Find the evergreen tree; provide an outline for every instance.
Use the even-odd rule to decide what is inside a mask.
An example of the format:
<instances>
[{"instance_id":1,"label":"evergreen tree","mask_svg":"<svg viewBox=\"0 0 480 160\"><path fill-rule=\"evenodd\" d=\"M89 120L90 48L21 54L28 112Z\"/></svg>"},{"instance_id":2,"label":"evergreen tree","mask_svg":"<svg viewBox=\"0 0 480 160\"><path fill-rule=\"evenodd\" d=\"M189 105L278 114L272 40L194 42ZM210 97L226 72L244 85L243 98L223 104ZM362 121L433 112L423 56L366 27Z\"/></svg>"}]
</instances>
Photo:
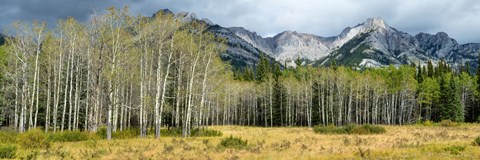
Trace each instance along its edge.
<instances>
[{"instance_id":1,"label":"evergreen tree","mask_svg":"<svg viewBox=\"0 0 480 160\"><path fill-rule=\"evenodd\" d=\"M254 79L253 71L251 67L248 66L244 68L243 79L243 80L248 81L253 81Z\"/></svg>"},{"instance_id":2,"label":"evergreen tree","mask_svg":"<svg viewBox=\"0 0 480 160\"><path fill-rule=\"evenodd\" d=\"M463 122L464 118L464 112L462 107L461 106L458 93L457 85L455 81L453 74L448 73L450 74L444 74L440 76L440 90L442 91L440 95L440 102L439 107L437 110L437 121L446 120L450 120L458 122Z\"/></svg>"},{"instance_id":3,"label":"evergreen tree","mask_svg":"<svg viewBox=\"0 0 480 160\"><path fill-rule=\"evenodd\" d=\"M427 64L427 74L428 72L427 76L429 77L433 77L434 73L434 70L433 65L431 60L429 60Z\"/></svg>"},{"instance_id":4,"label":"evergreen tree","mask_svg":"<svg viewBox=\"0 0 480 160\"><path fill-rule=\"evenodd\" d=\"M268 59L263 55L265 54L261 54L260 56L260 60L258 62L256 70L256 78L257 82L263 82L267 77L268 79L268 75L270 72L270 63Z\"/></svg>"},{"instance_id":5,"label":"evergreen tree","mask_svg":"<svg viewBox=\"0 0 480 160\"><path fill-rule=\"evenodd\" d=\"M422 83L423 81L423 76L422 69L421 65L418 65L416 79L418 82L418 83Z\"/></svg>"}]
</instances>

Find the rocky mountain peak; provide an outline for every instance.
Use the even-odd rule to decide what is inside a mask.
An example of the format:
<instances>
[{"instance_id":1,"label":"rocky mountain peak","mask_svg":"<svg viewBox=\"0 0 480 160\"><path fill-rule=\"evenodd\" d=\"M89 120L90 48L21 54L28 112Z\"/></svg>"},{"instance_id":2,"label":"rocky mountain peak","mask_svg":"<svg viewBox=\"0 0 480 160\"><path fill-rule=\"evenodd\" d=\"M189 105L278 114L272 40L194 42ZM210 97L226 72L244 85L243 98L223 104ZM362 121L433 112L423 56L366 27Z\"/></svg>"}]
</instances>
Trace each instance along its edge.
<instances>
[{"instance_id":1,"label":"rocky mountain peak","mask_svg":"<svg viewBox=\"0 0 480 160\"><path fill-rule=\"evenodd\" d=\"M375 17L377 18L368 18L366 22L363 23L364 27L374 29L382 28L385 29L389 28L389 27L386 23L383 18L379 17Z\"/></svg>"},{"instance_id":2,"label":"rocky mountain peak","mask_svg":"<svg viewBox=\"0 0 480 160\"><path fill-rule=\"evenodd\" d=\"M167 9L162 9L160 10L155 13L154 13L152 17L155 17L160 14L169 15L174 15L174 14L171 10Z\"/></svg>"},{"instance_id":3,"label":"rocky mountain peak","mask_svg":"<svg viewBox=\"0 0 480 160\"><path fill-rule=\"evenodd\" d=\"M198 20L198 18L195 13L187 12L180 12L175 16L178 18L182 19L182 20L187 22L195 20Z\"/></svg>"}]
</instances>

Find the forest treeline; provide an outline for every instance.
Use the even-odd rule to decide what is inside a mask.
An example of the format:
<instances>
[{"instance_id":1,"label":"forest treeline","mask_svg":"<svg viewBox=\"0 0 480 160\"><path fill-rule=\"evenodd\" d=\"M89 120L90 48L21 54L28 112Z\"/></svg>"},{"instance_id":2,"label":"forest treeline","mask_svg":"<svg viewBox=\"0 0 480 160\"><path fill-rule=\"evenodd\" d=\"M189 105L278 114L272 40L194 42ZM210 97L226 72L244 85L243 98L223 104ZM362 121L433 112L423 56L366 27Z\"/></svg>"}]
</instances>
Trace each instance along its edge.
<instances>
[{"instance_id":1,"label":"forest treeline","mask_svg":"<svg viewBox=\"0 0 480 160\"><path fill-rule=\"evenodd\" d=\"M236 70L220 60L220 55L226 51L224 40L206 31L207 25L199 21L185 22L169 14L157 14L153 17L132 16L127 8L121 9L110 8L103 14L93 15L87 23L80 23L73 18L64 19L49 27L44 23L28 23L16 22L7 32L6 43L0 47L0 92L1 120L3 125L12 127L21 132L41 126L46 132L57 132L67 130L81 130L94 132L106 125L107 138L111 139L111 133L128 129L140 129L140 137L145 137L150 129L160 138L160 127L180 128L184 137L189 137L192 128L199 128L210 125L289 126L342 125L353 123L360 124L408 124L427 120L438 121L447 119L458 122L478 120L480 81L478 76L471 75L469 69L453 70L443 61L425 66L407 66L361 69L332 65L328 68L307 66L285 68L263 56L255 66Z\"/></svg>"}]
</instances>

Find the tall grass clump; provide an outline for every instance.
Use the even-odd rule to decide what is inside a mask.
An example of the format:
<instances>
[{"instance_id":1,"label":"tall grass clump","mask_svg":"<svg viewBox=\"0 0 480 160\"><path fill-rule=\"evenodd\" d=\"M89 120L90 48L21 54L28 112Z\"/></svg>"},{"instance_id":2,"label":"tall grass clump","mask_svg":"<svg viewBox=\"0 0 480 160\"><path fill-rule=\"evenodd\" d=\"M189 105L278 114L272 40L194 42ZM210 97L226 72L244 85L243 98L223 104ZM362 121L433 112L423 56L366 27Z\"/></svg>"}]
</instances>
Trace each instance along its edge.
<instances>
[{"instance_id":1,"label":"tall grass clump","mask_svg":"<svg viewBox=\"0 0 480 160\"><path fill-rule=\"evenodd\" d=\"M82 132L77 130L75 131L67 131L51 133L49 136L49 139L54 142L71 142L86 141L92 138L94 138L94 136L86 132Z\"/></svg>"},{"instance_id":2,"label":"tall grass clump","mask_svg":"<svg viewBox=\"0 0 480 160\"><path fill-rule=\"evenodd\" d=\"M474 141L474 143L475 145L480 146L480 136L477 136Z\"/></svg>"},{"instance_id":3,"label":"tall grass clump","mask_svg":"<svg viewBox=\"0 0 480 160\"><path fill-rule=\"evenodd\" d=\"M191 130L191 137L216 137L224 135L222 133L222 132L216 130L196 128ZM175 128L171 129L161 129L161 136L170 137L181 137L182 135L182 130L179 128Z\"/></svg>"},{"instance_id":4,"label":"tall grass clump","mask_svg":"<svg viewBox=\"0 0 480 160\"><path fill-rule=\"evenodd\" d=\"M454 127L458 125L458 124L450 120L443 120L440 122L440 126L447 127Z\"/></svg>"},{"instance_id":5,"label":"tall grass clump","mask_svg":"<svg viewBox=\"0 0 480 160\"><path fill-rule=\"evenodd\" d=\"M191 131L193 137L218 137L223 135L222 132L216 130L206 129L201 129L197 128L193 130L192 129L192 133Z\"/></svg>"},{"instance_id":6,"label":"tall grass clump","mask_svg":"<svg viewBox=\"0 0 480 160\"><path fill-rule=\"evenodd\" d=\"M243 149L247 147L248 143L248 141L246 140L242 140L242 139L237 137L233 137L231 134L229 137L222 139L218 146L221 148L228 148L239 149Z\"/></svg>"},{"instance_id":7,"label":"tall grass clump","mask_svg":"<svg viewBox=\"0 0 480 160\"><path fill-rule=\"evenodd\" d=\"M125 130L113 132L112 130L112 138L115 139L130 139L139 137L140 133L140 130L138 129L125 129ZM100 130L99 128L95 134L95 135L100 138L105 139L107 134L106 129L105 127L101 127Z\"/></svg>"},{"instance_id":8,"label":"tall grass clump","mask_svg":"<svg viewBox=\"0 0 480 160\"><path fill-rule=\"evenodd\" d=\"M0 131L0 144L13 144L17 142L17 139L18 133L14 131Z\"/></svg>"},{"instance_id":9,"label":"tall grass clump","mask_svg":"<svg viewBox=\"0 0 480 160\"><path fill-rule=\"evenodd\" d=\"M381 134L386 132L386 131L383 127L379 126L372 125L366 124L368 125L362 125L358 126L353 124L348 124L350 125L342 126L335 126L331 125L325 126L315 126L313 129L315 133L326 134L374 134Z\"/></svg>"},{"instance_id":10,"label":"tall grass clump","mask_svg":"<svg viewBox=\"0 0 480 160\"><path fill-rule=\"evenodd\" d=\"M39 129L33 129L18 135L17 140L17 142L21 147L29 149L36 149L41 148L45 149L50 147L51 146L51 142L49 139L48 135Z\"/></svg>"},{"instance_id":11,"label":"tall grass clump","mask_svg":"<svg viewBox=\"0 0 480 160\"><path fill-rule=\"evenodd\" d=\"M17 147L13 145L0 145L0 158L3 159L11 159L15 158L16 151Z\"/></svg>"}]
</instances>

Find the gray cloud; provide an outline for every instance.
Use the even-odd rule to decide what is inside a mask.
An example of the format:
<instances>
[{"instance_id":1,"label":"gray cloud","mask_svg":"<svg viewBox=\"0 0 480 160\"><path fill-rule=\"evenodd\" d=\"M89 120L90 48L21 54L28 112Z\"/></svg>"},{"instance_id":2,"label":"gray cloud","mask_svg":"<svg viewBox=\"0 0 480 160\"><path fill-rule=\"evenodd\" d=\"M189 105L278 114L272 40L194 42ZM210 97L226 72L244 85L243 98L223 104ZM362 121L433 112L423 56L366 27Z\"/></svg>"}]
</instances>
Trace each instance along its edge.
<instances>
[{"instance_id":1,"label":"gray cloud","mask_svg":"<svg viewBox=\"0 0 480 160\"><path fill-rule=\"evenodd\" d=\"M391 0L387 1L383 0L294 0L208 0L80 0L76 1L70 0L1 0L0 5L0 27L9 26L14 20L30 21L34 19L47 22L53 26L57 19L72 16L81 21L85 21L94 9L102 10L109 6L121 7L125 5L129 5L134 16L138 14L149 16L160 9L168 8L175 12L185 11L194 12L200 17L209 19L215 23L225 26L242 26L263 36L271 36L286 30L315 34L323 36L331 36L339 34L345 27L357 25L370 17L383 17L388 24L400 30L413 34L421 32L434 33L442 31L446 32L461 43L472 42L480 42L480 22L478 18L480 14L480 2L476 0Z\"/></svg>"}]
</instances>

